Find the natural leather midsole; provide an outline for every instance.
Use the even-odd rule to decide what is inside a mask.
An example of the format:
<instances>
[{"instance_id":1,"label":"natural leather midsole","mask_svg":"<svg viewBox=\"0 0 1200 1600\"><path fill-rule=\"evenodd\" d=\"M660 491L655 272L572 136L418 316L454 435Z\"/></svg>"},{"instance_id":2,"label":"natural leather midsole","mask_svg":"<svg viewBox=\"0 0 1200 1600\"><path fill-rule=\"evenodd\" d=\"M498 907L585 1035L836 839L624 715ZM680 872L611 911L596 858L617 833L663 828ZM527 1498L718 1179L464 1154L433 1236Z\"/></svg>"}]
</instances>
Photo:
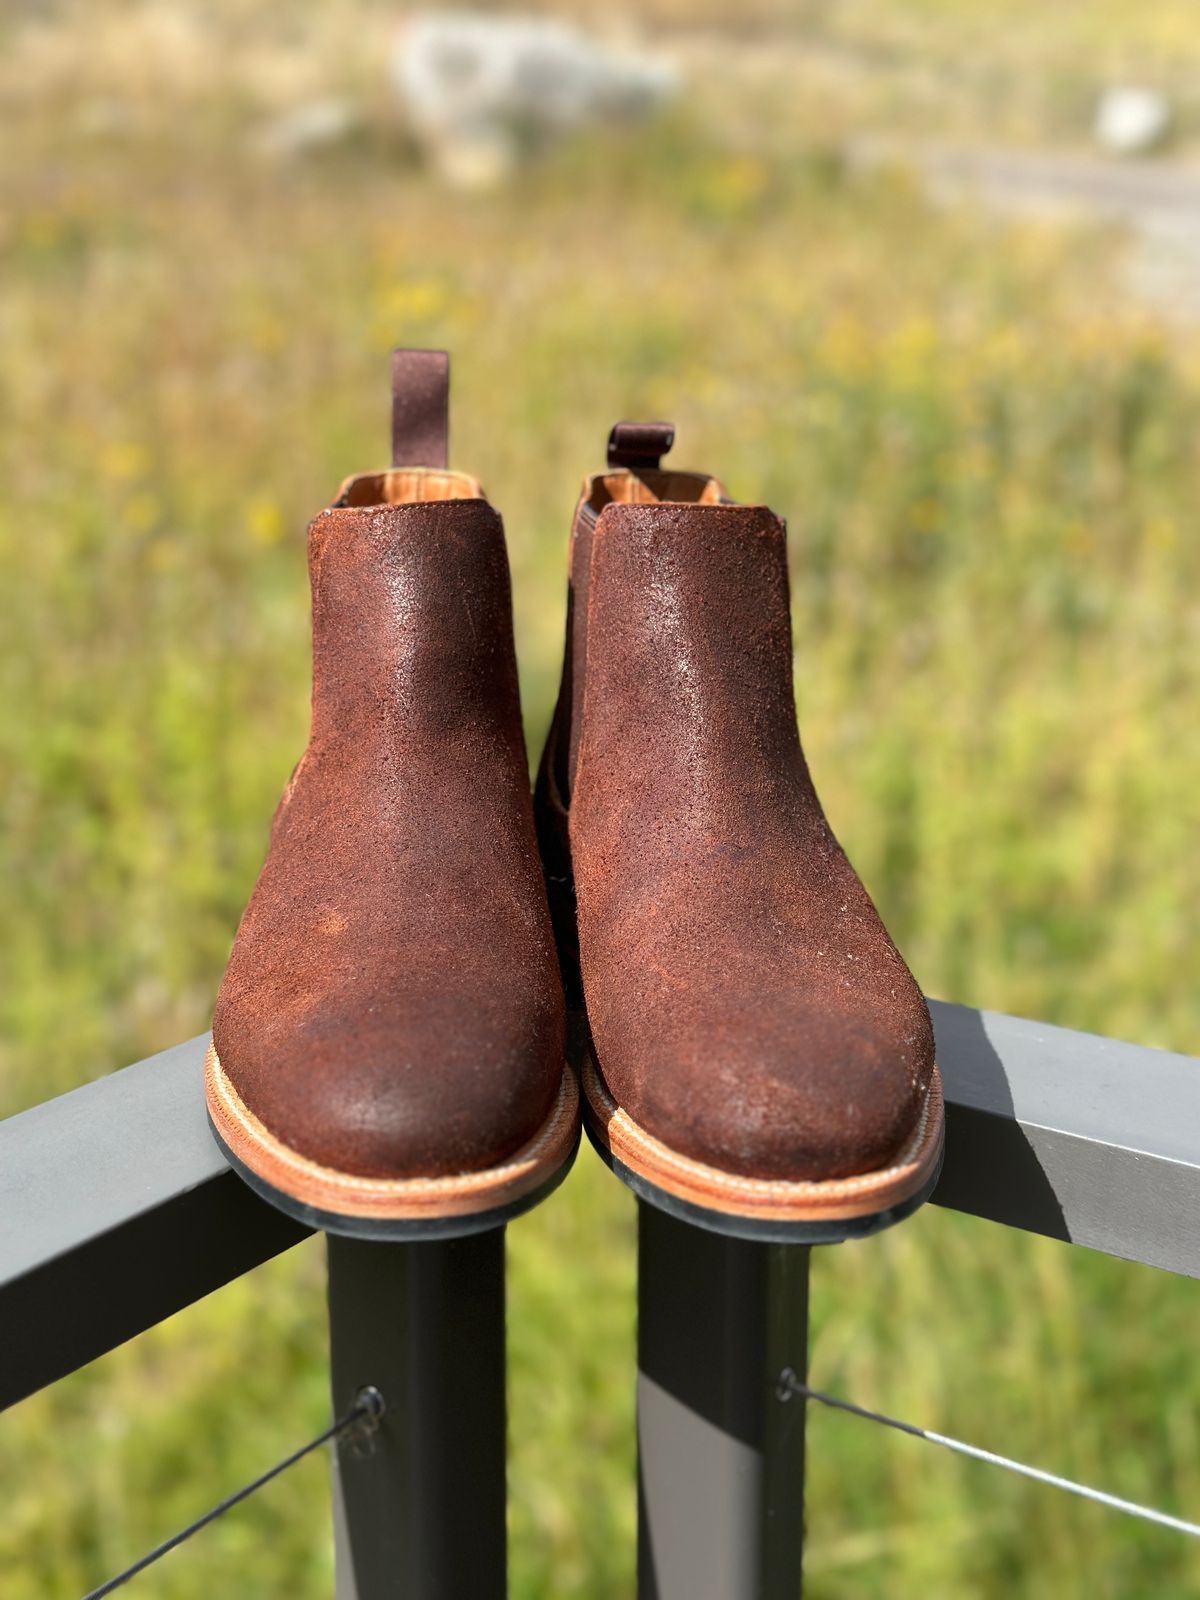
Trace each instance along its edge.
<instances>
[{"instance_id":1,"label":"natural leather midsole","mask_svg":"<svg viewBox=\"0 0 1200 1600\"><path fill-rule=\"evenodd\" d=\"M897 1206L917 1192L936 1167L944 1137L944 1113L940 1075L936 1066L916 1128L899 1155L884 1168L843 1178L819 1180L758 1179L726 1172L674 1150L636 1123L614 1100L589 1049L584 1056L581 1072L590 1123L606 1148L632 1172L678 1198L704 1208L755 1218L785 1221L850 1220Z\"/></svg>"},{"instance_id":2,"label":"natural leather midsole","mask_svg":"<svg viewBox=\"0 0 1200 1600\"><path fill-rule=\"evenodd\" d=\"M540 1185L570 1156L578 1128L579 1088L574 1072L565 1066L555 1104L539 1132L506 1162L480 1171L434 1177L368 1178L325 1166L293 1149L269 1130L243 1102L224 1071L214 1046L210 1043L205 1062L206 1101L216 1129L229 1150L258 1177L294 1200L324 1211L345 1216L411 1218L465 1215L513 1203Z\"/></svg>"}]
</instances>

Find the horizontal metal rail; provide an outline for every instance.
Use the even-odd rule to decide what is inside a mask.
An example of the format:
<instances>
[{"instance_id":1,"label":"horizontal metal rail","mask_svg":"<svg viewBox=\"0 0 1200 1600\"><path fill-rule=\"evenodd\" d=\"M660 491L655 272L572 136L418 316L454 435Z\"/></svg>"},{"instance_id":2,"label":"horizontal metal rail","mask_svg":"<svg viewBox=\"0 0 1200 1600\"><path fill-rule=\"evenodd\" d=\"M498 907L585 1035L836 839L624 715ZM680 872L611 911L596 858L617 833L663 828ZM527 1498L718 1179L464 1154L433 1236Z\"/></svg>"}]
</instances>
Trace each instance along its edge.
<instances>
[{"instance_id":1,"label":"horizontal metal rail","mask_svg":"<svg viewBox=\"0 0 1200 1600\"><path fill-rule=\"evenodd\" d=\"M7 1406L98 1356L300 1240L305 1231L256 1198L228 1169L207 1127L201 1082L206 1037L202 1036L0 1123L0 1407ZM934 1200L942 1205L1192 1276L1200 1276L1200 1060L968 1008L932 1003L948 1111L947 1164Z\"/></svg>"},{"instance_id":2,"label":"horizontal metal rail","mask_svg":"<svg viewBox=\"0 0 1200 1600\"><path fill-rule=\"evenodd\" d=\"M943 1206L1192 1277L1200 1277L1200 1059L971 1008L931 1002L947 1095L947 1149L943 1174L933 1199Z\"/></svg>"},{"instance_id":3,"label":"horizontal metal rail","mask_svg":"<svg viewBox=\"0 0 1200 1600\"><path fill-rule=\"evenodd\" d=\"M799 1600L804 1528L805 1403L792 1404L806 1354L809 1249L753 1243L708 1234L642 1204L640 1208L638 1316L639 1600ZM933 1005L948 1114L946 1166L935 1200L990 1218L1192 1274L1200 1267L1200 1062L966 1008Z\"/></svg>"},{"instance_id":4,"label":"horizontal metal rail","mask_svg":"<svg viewBox=\"0 0 1200 1600\"><path fill-rule=\"evenodd\" d=\"M0 1122L0 1407L8 1405L74 1370L296 1243L307 1231L262 1201L230 1170L208 1128L201 1079L207 1039L201 1036Z\"/></svg>"}]
</instances>

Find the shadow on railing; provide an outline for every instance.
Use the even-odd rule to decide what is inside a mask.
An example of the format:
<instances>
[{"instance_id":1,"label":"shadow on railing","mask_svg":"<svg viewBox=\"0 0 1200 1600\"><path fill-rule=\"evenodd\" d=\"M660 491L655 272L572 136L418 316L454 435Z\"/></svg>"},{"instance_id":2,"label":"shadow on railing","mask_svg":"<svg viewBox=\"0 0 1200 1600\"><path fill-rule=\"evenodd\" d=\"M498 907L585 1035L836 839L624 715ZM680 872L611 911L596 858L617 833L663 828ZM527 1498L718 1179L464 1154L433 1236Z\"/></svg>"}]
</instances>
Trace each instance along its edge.
<instances>
[{"instance_id":1,"label":"shadow on railing","mask_svg":"<svg viewBox=\"0 0 1200 1600\"><path fill-rule=\"evenodd\" d=\"M983 1013L968 1007L939 1005L937 1039L939 1058L952 1064L950 1070L961 1095L970 1081L970 1102L960 1098L952 1114L954 1131L934 1202L969 1213L990 1217L1003 1203L1009 1225L1065 1241L1070 1239L1063 1208L1025 1127L1020 1123L1005 1061L989 1037Z\"/></svg>"}]
</instances>

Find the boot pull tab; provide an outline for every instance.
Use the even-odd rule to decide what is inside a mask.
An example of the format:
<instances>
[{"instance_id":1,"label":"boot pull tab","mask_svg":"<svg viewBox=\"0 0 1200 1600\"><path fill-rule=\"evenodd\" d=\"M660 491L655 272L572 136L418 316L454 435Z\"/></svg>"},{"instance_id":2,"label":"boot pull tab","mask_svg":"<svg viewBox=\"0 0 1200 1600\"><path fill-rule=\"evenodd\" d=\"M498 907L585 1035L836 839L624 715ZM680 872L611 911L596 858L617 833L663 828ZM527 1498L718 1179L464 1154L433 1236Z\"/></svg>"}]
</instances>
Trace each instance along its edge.
<instances>
[{"instance_id":1,"label":"boot pull tab","mask_svg":"<svg viewBox=\"0 0 1200 1600\"><path fill-rule=\"evenodd\" d=\"M391 358L392 396L392 467L447 468L448 459L449 354L444 350L395 348Z\"/></svg>"},{"instance_id":2,"label":"boot pull tab","mask_svg":"<svg viewBox=\"0 0 1200 1600\"><path fill-rule=\"evenodd\" d=\"M638 423L624 421L614 424L608 439L607 460L609 468L627 468L635 472L659 469L662 456L670 450L674 442L675 430L673 423L663 422Z\"/></svg>"}]
</instances>

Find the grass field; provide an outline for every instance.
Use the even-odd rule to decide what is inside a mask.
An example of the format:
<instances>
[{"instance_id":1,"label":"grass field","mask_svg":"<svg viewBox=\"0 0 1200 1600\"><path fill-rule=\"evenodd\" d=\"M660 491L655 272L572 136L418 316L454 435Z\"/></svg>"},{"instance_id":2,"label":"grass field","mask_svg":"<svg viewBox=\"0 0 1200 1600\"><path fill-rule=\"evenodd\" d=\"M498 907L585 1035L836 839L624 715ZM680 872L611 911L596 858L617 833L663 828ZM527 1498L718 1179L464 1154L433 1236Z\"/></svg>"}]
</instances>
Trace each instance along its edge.
<instances>
[{"instance_id":1,"label":"grass field","mask_svg":"<svg viewBox=\"0 0 1200 1600\"><path fill-rule=\"evenodd\" d=\"M203 1029L278 792L304 740L308 687L304 524L347 472L379 465L387 443L386 352L392 342L448 344L456 357L453 463L479 474L507 520L529 741L535 754L549 716L561 642L566 527L575 489L617 415L674 415L680 463L721 473L739 498L765 499L790 518L801 727L826 809L930 993L1185 1050L1198 1049L1196 704L1200 654L1200 340L1123 302L1117 235L933 210L903 175L850 176L820 143L746 113L735 141L705 111L705 84L655 132L578 143L501 193L465 197L433 188L376 104L354 142L300 167L272 165L254 154L247 59L279 65L260 98L313 82L357 17L370 38L381 13L305 5L265 43L252 9L228 2L210 13L73 6L31 40L10 17L2 62L0 378L0 695L0 1113L7 1114ZM1192 1517L1200 1510L1200 1400L1194 1288L1169 1277L930 1210L887 1237L821 1254L815 1265L815 1383ZM78 1594L322 1424L325 1415L322 1253L312 1242L0 1418L0 1594L11 1600ZM562 1193L510 1232L513 1594L609 1597L632 1594L633 1205L586 1152ZM811 1419L809 1593L815 1597L1014 1596L1051 1600L1200 1596L1200 1575L1186 1543L836 1416ZM142 1582L153 1596L323 1597L330 1585L326 1471L311 1460ZM1179 6L1143 5L1127 56L1176 25ZM858 9L910 30L933 6ZM335 71L369 85L364 51L345 48Z\"/></svg>"}]
</instances>

